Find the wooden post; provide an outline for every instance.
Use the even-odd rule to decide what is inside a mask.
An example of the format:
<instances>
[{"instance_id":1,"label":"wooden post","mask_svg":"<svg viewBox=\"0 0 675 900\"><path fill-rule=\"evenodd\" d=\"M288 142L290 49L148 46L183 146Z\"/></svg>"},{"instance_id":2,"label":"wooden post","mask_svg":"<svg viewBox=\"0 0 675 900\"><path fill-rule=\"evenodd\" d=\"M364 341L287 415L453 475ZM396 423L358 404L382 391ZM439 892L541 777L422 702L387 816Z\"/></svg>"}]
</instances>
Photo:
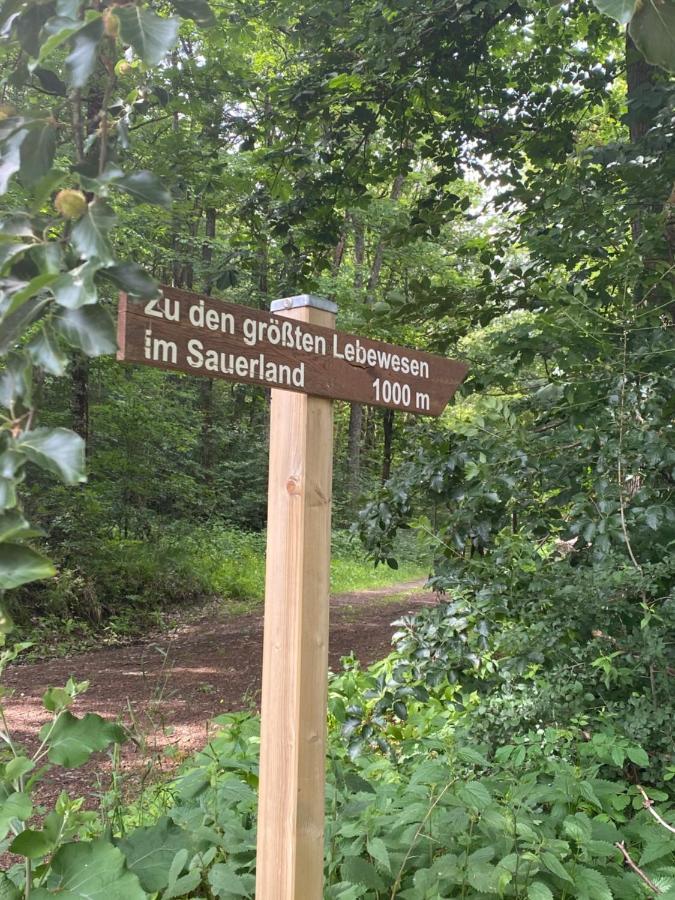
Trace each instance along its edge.
<instances>
[{"instance_id":1,"label":"wooden post","mask_svg":"<svg viewBox=\"0 0 675 900\"><path fill-rule=\"evenodd\" d=\"M260 786L258 817L256 900L321 900L323 893L325 750L326 732L333 427L333 402L326 399L274 388L271 397L268 509L261 729ZM334 328L337 306L319 296L303 295L273 302L272 312L305 323Z\"/></svg>"}]
</instances>

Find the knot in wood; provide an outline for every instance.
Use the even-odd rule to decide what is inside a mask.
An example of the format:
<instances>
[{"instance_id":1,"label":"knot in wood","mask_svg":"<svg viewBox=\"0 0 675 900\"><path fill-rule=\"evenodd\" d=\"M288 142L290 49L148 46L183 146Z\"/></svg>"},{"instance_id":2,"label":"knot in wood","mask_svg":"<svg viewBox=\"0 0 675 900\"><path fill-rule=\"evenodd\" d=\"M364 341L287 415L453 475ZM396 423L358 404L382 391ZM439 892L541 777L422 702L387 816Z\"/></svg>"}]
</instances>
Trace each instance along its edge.
<instances>
[{"instance_id":1,"label":"knot in wood","mask_svg":"<svg viewBox=\"0 0 675 900\"><path fill-rule=\"evenodd\" d=\"M301 493L301 482L299 476L292 475L287 479L286 486L287 492L292 495Z\"/></svg>"}]
</instances>

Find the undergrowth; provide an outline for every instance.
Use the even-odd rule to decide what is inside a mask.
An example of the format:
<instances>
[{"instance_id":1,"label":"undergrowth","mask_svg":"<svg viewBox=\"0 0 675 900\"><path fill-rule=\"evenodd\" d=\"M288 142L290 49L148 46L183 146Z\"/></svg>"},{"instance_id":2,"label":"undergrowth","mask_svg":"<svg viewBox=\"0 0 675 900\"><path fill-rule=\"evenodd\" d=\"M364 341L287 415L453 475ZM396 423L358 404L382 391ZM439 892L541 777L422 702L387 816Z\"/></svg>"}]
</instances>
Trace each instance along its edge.
<instances>
[{"instance_id":1,"label":"undergrowth","mask_svg":"<svg viewBox=\"0 0 675 900\"><path fill-rule=\"evenodd\" d=\"M245 532L217 525L198 527L179 523L146 540L125 539L117 536L90 542L81 547L76 565L71 557L63 560L57 575L49 581L34 583L11 596L11 612L17 627L11 638L12 642L33 641L37 653L65 654L103 643L119 643L147 634L148 629L164 630L209 603L235 615L255 609L263 600L265 571L265 532ZM414 542L405 538L399 542L397 569L386 565L373 566L347 532L336 531L333 536L331 568L331 589L334 594L388 586L425 577L426 573Z\"/></svg>"}]
</instances>

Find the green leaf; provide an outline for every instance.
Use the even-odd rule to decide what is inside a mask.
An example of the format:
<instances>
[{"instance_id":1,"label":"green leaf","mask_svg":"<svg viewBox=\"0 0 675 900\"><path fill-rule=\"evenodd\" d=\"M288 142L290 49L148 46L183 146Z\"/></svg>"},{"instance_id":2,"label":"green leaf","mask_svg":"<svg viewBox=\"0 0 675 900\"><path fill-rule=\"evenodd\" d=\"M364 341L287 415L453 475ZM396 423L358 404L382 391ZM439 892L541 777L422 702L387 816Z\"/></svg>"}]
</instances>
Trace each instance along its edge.
<instances>
[{"instance_id":1,"label":"green leaf","mask_svg":"<svg viewBox=\"0 0 675 900\"><path fill-rule=\"evenodd\" d=\"M72 242L79 254L85 259L97 259L106 264L112 264L114 260L114 255L108 234L116 222L116 217L107 203L98 197L90 203L86 213L74 226L72 232Z\"/></svg>"},{"instance_id":2,"label":"green leaf","mask_svg":"<svg viewBox=\"0 0 675 900\"><path fill-rule=\"evenodd\" d=\"M575 815L567 817L563 824L563 830L566 835L581 844L583 844L592 838L592 825L586 816L580 812Z\"/></svg>"},{"instance_id":3,"label":"green leaf","mask_svg":"<svg viewBox=\"0 0 675 900\"><path fill-rule=\"evenodd\" d=\"M458 798L469 807L478 811L485 809L492 801L491 795L485 785L477 781L470 781L461 786L458 792Z\"/></svg>"},{"instance_id":4,"label":"green leaf","mask_svg":"<svg viewBox=\"0 0 675 900\"><path fill-rule=\"evenodd\" d=\"M56 10L58 15L72 19L76 19L80 9L82 0L56 0Z\"/></svg>"},{"instance_id":5,"label":"green leaf","mask_svg":"<svg viewBox=\"0 0 675 900\"><path fill-rule=\"evenodd\" d=\"M8 590L33 581L52 577L56 570L48 559L25 545L8 543L1 543L0 548L0 590Z\"/></svg>"},{"instance_id":6,"label":"green leaf","mask_svg":"<svg viewBox=\"0 0 675 900\"><path fill-rule=\"evenodd\" d=\"M22 48L29 56L37 57L40 49L39 37L42 27L50 13L49 8L46 4L34 3L27 3L21 15L17 18L16 27L17 36Z\"/></svg>"},{"instance_id":7,"label":"green leaf","mask_svg":"<svg viewBox=\"0 0 675 900\"><path fill-rule=\"evenodd\" d=\"M192 842L188 834L164 816L151 827L137 828L117 844L125 856L129 870L135 872L143 888L150 893L163 890L169 883L169 871L178 851L192 849Z\"/></svg>"},{"instance_id":8,"label":"green leaf","mask_svg":"<svg viewBox=\"0 0 675 900\"><path fill-rule=\"evenodd\" d=\"M602 804L596 794L591 784L587 781L582 781L579 786L582 797L602 811Z\"/></svg>"},{"instance_id":9,"label":"green leaf","mask_svg":"<svg viewBox=\"0 0 675 900\"><path fill-rule=\"evenodd\" d=\"M176 853L171 863L168 873L168 888L171 889L175 884L188 863L189 855L188 851L183 848Z\"/></svg>"},{"instance_id":10,"label":"green leaf","mask_svg":"<svg viewBox=\"0 0 675 900\"><path fill-rule=\"evenodd\" d=\"M14 409L20 403L27 408L31 407L32 393L32 366L29 356L24 352L14 352L9 354L6 360L5 369L0 376L0 404L8 409Z\"/></svg>"},{"instance_id":11,"label":"green leaf","mask_svg":"<svg viewBox=\"0 0 675 900\"><path fill-rule=\"evenodd\" d=\"M56 131L53 122L42 122L31 128L27 139L22 142L20 155L21 161L20 176L23 183L29 186L36 184L52 167L56 146Z\"/></svg>"},{"instance_id":12,"label":"green leaf","mask_svg":"<svg viewBox=\"0 0 675 900\"><path fill-rule=\"evenodd\" d=\"M15 781L22 777L34 769L35 763L27 757L23 756L17 756L8 762L5 768L4 777L11 781Z\"/></svg>"},{"instance_id":13,"label":"green leaf","mask_svg":"<svg viewBox=\"0 0 675 900\"><path fill-rule=\"evenodd\" d=\"M624 25L630 21L636 4L634 0L594 0L595 5L599 11Z\"/></svg>"},{"instance_id":14,"label":"green leaf","mask_svg":"<svg viewBox=\"0 0 675 900\"><path fill-rule=\"evenodd\" d=\"M4 838L10 828L11 823L16 820L20 821L24 821L32 815L33 805L29 795L22 792L12 792L4 799L0 805L0 838Z\"/></svg>"},{"instance_id":15,"label":"green leaf","mask_svg":"<svg viewBox=\"0 0 675 900\"><path fill-rule=\"evenodd\" d=\"M87 761L92 753L103 750L112 743L122 743L125 739L125 733L122 727L90 712L80 719L75 717L67 710L59 715L55 725L50 722L46 723L40 731L40 739L45 741L49 751L49 758L52 763L69 768L78 767Z\"/></svg>"},{"instance_id":16,"label":"green leaf","mask_svg":"<svg viewBox=\"0 0 675 900\"><path fill-rule=\"evenodd\" d=\"M100 838L91 842L81 842L65 844L54 855L46 881L46 887L41 887L31 893L32 900L47 900L56 896L60 900L146 900L146 894L141 887L136 875L126 870L124 857L120 850Z\"/></svg>"},{"instance_id":17,"label":"green leaf","mask_svg":"<svg viewBox=\"0 0 675 900\"><path fill-rule=\"evenodd\" d=\"M37 77L44 89L59 96L65 97L67 93L67 89L65 83L51 70L38 66L33 70L33 74Z\"/></svg>"},{"instance_id":18,"label":"green leaf","mask_svg":"<svg viewBox=\"0 0 675 900\"><path fill-rule=\"evenodd\" d=\"M196 868L176 880L162 895L162 900L173 900L173 898L181 898L186 896L196 889L201 882L202 878L200 869Z\"/></svg>"},{"instance_id":19,"label":"green leaf","mask_svg":"<svg viewBox=\"0 0 675 900\"><path fill-rule=\"evenodd\" d=\"M41 427L25 433L17 440L16 447L28 457L28 459L42 468L55 474L68 484L76 484L86 481L85 466L85 449L83 439L74 432L63 428L49 428Z\"/></svg>"},{"instance_id":20,"label":"green leaf","mask_svg":"<svg viewBox=\"0 0 675 900\"><path fill-rule=\"evenodd\" d=\"M103 270L103 274L108 277L122 290L132 296L144 299L152 299L158 296L159 290L158 282L153 278L136 262L126 261L114 266L110 266Z\"/></svg>"},{"instance_id":21,"label":"green leaf","mask_svg":"<svg viewBox=\"0 0 675 900\"><path fill-rule=\"evenodd\" d=\"M629 26L629 31L636 45L650 63L659 66L669 72L675 72L675 3L671 0L645 0L637 5Z\"/></svg>"},{"instance_id":22,"label":"green leaf","mask_svg":"<svg viewBox=\"0 0 675 900\"><path fill-rule=\"evenodd\" d=\"M580 900L613 900L613 895L603 875L595 870L585 867L577 866L575 870L574 883L576 890L576 897Z\"/></svg>"},{"instance_id":23,"label":"green leaf","mask_svg":"<svg viewBox=\"0 0 675 900\"><path fill-rule=\"evenodd\" d=\"M369 855L384 868L387 872L391 873L391 863L388 851L384 842L381 838L376 837L367 839L367 850Z\"/></svg>"},{"instance_id":24,"label":"green leaf","mask_svg":"<svg viewBox=\"0 0 675 900\"><path fill-rule=\"evenodd\" d=\"M39 54L35 63L34 71L37 75L39 64L43 62L60 46L73 35L84 28L87 25L78 19L78 11L72 16L59 13L57 3L57 15L46 22L44 28L43 37L39 50Z\"/></svg>"},{"instance_id":25,"label":"green leaf","mask_svg":"<svg viewBox=\"0 0 675 900\"><path fill-rule=\"evenodd\" d=\"M636 765L643 768L647 768L650 764L649 758L646 752L640 746L630 746L626 748L626 754L629 760L630 760Z\"/></svg>"},{"instance_id":26,"label":"green leaf","mask_svg":"<svg viewBox=\"0 0 675 900\"><path fill-rule=\"evenodd\" d=\"M7 478L14 478L19 470L22 468L26 461L24 457L17 451L13 449L9 449L0 454L0 476Z\"/></svg>"},{"instance_id":27,"label":"green leaf","mask_svg":"<svg viewBox=\"0 0 675 900\"><path fill-rule=\"evenodd\" d=\"M656 506L652 506L645 510L645 520L648 527L653 530L658 530L662 520L662 512L661 507Z\"/></svg>"},{"instance_id":28,"label":"green leaf","mask_svg":"<svg viewBox=\"0 0 675 900\"><path fill-rule=\"evenodd\" d=\"M178 14L183 18L194 20L198 25L210 27L216 25L216 19L208 3L204 0L170 0L171 5Z\"/></svg>"},{"instance_id":29,"label":"green leaf","mask_svg":"<svg viewBox=\"0 0 675 900\"><path fill-rule=\"evenodd\" d=\"M98 55L98 46L104 33L104 26L100 16L87 23L77 31L72 39L72 49L66 60L67 78L70 85L76 89L83 88L93 73L96 66Z\"/></svg>"},{"instance_id":30,"label":"green leaf","mask_svg":"<svg viewBox=\"0 0 675 900\"><path fill-rule=\"evenodd\" d=\"M554 896L548 886L539 881L534 881L528 887L528 900L554 900Z\"/></svg>"},{"instance_id":31,"label":"green leaf","mask_svg":"<svg viewBox=\"0 0 675 900\"><path fill-rule=\"evenodd\" d=\"M44 856L51 852L54 848L54 841L44 832L31 829L26 829L20 832L10 845L9 852L33 859L39 858Z\"/></svg>"},{"instance_id":32,"label":"green leaf","mask_svg":"<svg viewBox=\"0 0 675 900\"><path fill-rule=\"evenodd\" d=\"M548 871L565 881L572 883L572 879L558 858L550 852L543 852L541 855L541 861Z\"/></svg>"},{"instance_id":33,"label":"green leaf","mask_svg":"<svg viewBox=\"0 0 675 900\"><path fill-rule=\"evenodd\" d=\"M396 716L403 721L407 720L408 716L407 707L405 703L399 700L398 700L393 703L393 711Z\"/></svg>"},{"instance_id":34,"label":"green leaf","mask_svg":"<svg viewBox=\"0 0 675 900\"><path fill-rule=\"evenodd\" d=\"M355 884L362 884L371 889L377 891L382 891L385 887L384 882L374 866L368 861L356 856L348 856L345 860L340 868L341 880Z\"/></svg>"},{"instance_id":35,"label":"green leaf","mask_svg":"<svg viewBox=\"0 0 675 900\"><path fill-rule=\"evenodd\" d=\"M18 242L11 242L7 241L0 245L0 270L7 269L11 269L15 262L29 250L34 247L34 243Z\"/></svg>"},{"instance_id":36,"label":"green leaf","mask_svg":"<svg viewBox=\"0 0 675 900\"><path fill-rule=\"evenodd\" d=\"M21 147L28 134L28 130L24 128L14 132L12 135L2 142L2 148L0 154L0 195L6 193L11 176L18 172L21 166Z\"/></svg>"},{"instance_id":37,"label":"green leaf","mask_svg":"<svg viewBox=\"0 0 675 900\"><path fill-rule=\"evenodd\" d=\"M113 182L115 186L120 188L129 194L139 203L145 203L168 207L171 203L171 194L162 184L159 178L148 171L141 171L117 179Z\"/></svg>"},{"instance_id":38,"label":"green leaf","mask_svg":"<svg viewBox=\"0 0 675 900\"><path fill-rule=\"evenodd\" d=\"M16 213L8 213L4 215L0 224L0 236L4 239L6 238L10 240L16 237L34 238L34 234L31 221L29 216L22 212Z\"/></svg>"},{"instance_id":39,"label":"green leaf","mask_svg":"<svg viewBox=\"0 0 675 900\"><path fill-rule=\"evenodd\" d=\"M98 295L94 280L94 276L100 267L99 262L87 262L68 272L61 274L51 287L56 301L59 305L69 309L76 309L84 305L97 303Z\"/></svg>"},{"instance_id":40,"label":"green leaf","mask_svg":"<svg viewBox=\"0 0 675 900\"><path fill-rule=\"evenodd\" d=\"M457 753L457 757L463 762L486 767L489 766L489 762L483 755L473 748L468 746L458 748Z\"/></svg>"},{"instance_id":41,"label":"green leaf","mask_svg":"<svg viewBox=\"0 0 675 900\"><path fill-rule=\"evenodd\" d=\"M10 287L14 288L3 293L1 303L3 321L15 312L25 303L32 298L42 293L43 289L48 286L56 280L56 274L50 272L46 272L36 276L27 282L13 282Z\"/></svg>"},{"instance_id":42,"label":"green leaf","mask_svg":"<svg viewBox=\"0 0 675 900\"><path fill-rule=\"evenodd\" d=\"M67 362L67 358L60 350L57 339L48 325L43 324L40 330L27 345L27 350L34 364L53 375L59 377L65 373Z\"/></svg>"},{"instance_id":43,"label":"green leaf","mask_svg":"<svg viewBox=\"0 0 675 900\"><path fill-rule=\"evenodd\" d=\"M0 900L23 900L24 895L4 872L0 874Z\"/></svg>"},{"instance_id":44,"label":"green leaf","mask_svg":"<svg viewBox=\"0 0 675 900\"><path fill-rule=\"evenodd\" d=\"M120 21L120 38L126 43L132 46L135 52L144 63L153 66L159 64L175 43L178 35L179 20L175 18L163 18L146 8L134 5L117 7L115 11Z\"/></svg>"},{"instance_id":45,"label":"green leaf","mask_svg":"<svg viewBox=\"0 0 675 900\"><path fill-rule=\"evenodd\" d=\"M223 864L215 864L209 871L208 880L212 890L217 897L223 897L236 896L249 897L250 893L247 889L243 880L234 870L231 865Z\"/></svg>"},{"instance_id":46,"label":"green leaf","mask_svg":"<svg viewBox=\"0 0 675 900\"><path fill-rule=\"evenodd\" d=\"M14 481L3 476L0 476L0 509L6 509L15 507L17 503L16 486Z\"/></svg>"},{"instance_id":47,"label":"green leaf","mask_svg":"<svg viewBox=\"0 0 675 900\"><path fill-rule=\"evenodd\" d=\"M91 305L73 310L64 310L57 315L54 320L54 326L71 345L80 349L87 355L92 357L115 352L117 348L115 329L114 323L107 310L99 305Z\"/></svg>"},{"instance_id":48,"label":"green leaf","mask_svg":"<svg viewBox=\"0 0 675 900\"><path fill-rule=\"evenodd\" d=\"M37 265L39 273L43 275L51 275L56 279L61 272L63 261L63 252L59 243L55 241L46 241L35 244L32 248L29 254L30 260Z\"/></svg>"},{"instance_id":49,"label":"green leaf","mask_svg":"<svg viewBox=\"0 0 675 900\"><path fill-rule=\"evenodd\" d=\"M673 850L673 843L671 839L667 837L658 837L647 841L642 854L638 862L640 867L648 865L656 860L661 859L665 856L669 857Z\"/></svg>"},{"instance_id":50,"label":"green leaf","mask_svg":"<svg viewBox=\"0 0 675 900\"><path fill-rule=\"evenodd\" d=\"M332 893L325 895L333 900L358 900L367 893L367 888L363 886L351 885L345 882L340 882L331 886Z\"/></svg>"},{"instance_id":51,"label":"green leaf","mask_svg":"<svg viewBox=\"0 0 675 900\"><path fill-rule=\"evenodd\" d=\"M33 530L22 514L15 510L0 513L0 542L10 541L17 537L24 540L39 533Z\"/></svg>"}]
</instances>

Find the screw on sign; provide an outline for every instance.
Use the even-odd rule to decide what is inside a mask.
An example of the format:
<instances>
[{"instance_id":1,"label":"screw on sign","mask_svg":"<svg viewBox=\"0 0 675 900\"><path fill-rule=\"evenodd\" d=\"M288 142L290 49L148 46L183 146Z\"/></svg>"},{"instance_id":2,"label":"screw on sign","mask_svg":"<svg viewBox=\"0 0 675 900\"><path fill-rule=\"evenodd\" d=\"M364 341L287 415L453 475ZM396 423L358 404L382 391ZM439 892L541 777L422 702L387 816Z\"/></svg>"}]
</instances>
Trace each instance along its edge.
<instances>
[{"instance_id":1,"label":"screw on sign","mask_svg":"<svg viewBox=\"0 0 675 900\"><path fill-rule=\"evenodd\" d=\"M304 295L274 301L270 313L167 287L158 299L138 304L121 296L118 330L119 360L199 375L272 387L271 401L259 803L256 878L256 900L319 900L323 895L324 803L333 432L333 399L384 406L416 414L440 415L468 371L465 364L430 354L335 331L336 304L319 297Z\"/></svg>"}]
</instances>

